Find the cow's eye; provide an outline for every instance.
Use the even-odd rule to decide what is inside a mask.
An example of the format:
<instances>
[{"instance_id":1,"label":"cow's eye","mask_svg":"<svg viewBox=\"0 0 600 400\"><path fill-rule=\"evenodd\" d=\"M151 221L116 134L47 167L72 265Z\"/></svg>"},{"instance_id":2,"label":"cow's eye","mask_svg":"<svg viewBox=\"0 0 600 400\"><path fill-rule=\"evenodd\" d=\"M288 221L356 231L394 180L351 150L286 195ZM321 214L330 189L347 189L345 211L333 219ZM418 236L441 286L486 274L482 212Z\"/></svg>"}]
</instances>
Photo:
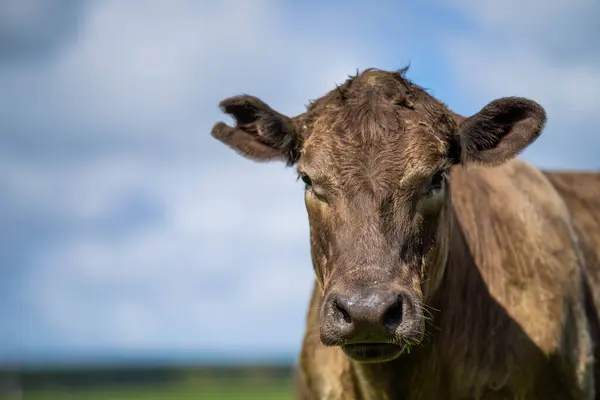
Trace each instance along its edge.
<instances>
[{"instance_id":1,"label":"cow's eye","mask_svg":"<svg viewBox=\"0 0 600 400\"><path fill-rule=\"evenodd\" d=\"M312 179L304 172L300 172L298 178L301 179L305 186L305 193L309 195L313 198L315 198L323 202L328 202L326 194L324 188L319 185L313 185Z\"/></svg>"},{"instance_id":2,"label":"cow's eye","mask_svg":"<svg viewBox=\"0 0 600 400\"><path fill-rule=\"evenodd\" d=\"M435 194L435 193L442 189L447 176L447 173L444 171L440 171L433 175L433 176L430 181L427 190L428 195Z\"/></svg>"},{"instance_id":3,"label":"cow's eye","mask_svg":"<svg viewBox=\"0 0 600 400\"><path fill-rule=\"evenodd\" d=\"M310 178L307 174L303 173L300 173L300 178L305 185L305 190L306 190L312 187L312 182Z\"/></svg>"}]
</instances>

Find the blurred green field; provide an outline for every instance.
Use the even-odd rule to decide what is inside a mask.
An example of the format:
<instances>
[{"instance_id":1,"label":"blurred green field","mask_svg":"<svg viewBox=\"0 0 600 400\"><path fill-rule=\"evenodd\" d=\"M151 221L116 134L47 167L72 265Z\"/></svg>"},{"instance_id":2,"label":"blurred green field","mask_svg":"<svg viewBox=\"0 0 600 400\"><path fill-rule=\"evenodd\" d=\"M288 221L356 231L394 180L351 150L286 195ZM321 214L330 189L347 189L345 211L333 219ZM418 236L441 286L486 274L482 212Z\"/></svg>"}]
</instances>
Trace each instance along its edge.
<instances>
[{"instance_id":1,"label":"blurred green field","mask_svg":"<svg viewBox=\"0 0 600 400\"><path fill-rule=\"evenodd\" d=\"M239 385L233 384L227 387L208 385L191 385L187 384L158 387L147 386L120 388L98 388L52 389L36 390L23 393L22 400L190 400L194 399L219 400L287 400L293 398L291 386L288 382L276 385Z\"/></svg>"},{"instance_id":2,"label":"blurred green field","mask_svg":"<svg viewBox=\"0 0 600 400\"><path fill-rule=\"evenodd\" d=\"M0 371L0 400L193 400L288 400L293 398L292 381L292 367L284 366L180 367L120 367L25 370L21 371Z\"/></svg>"}]
</instances>

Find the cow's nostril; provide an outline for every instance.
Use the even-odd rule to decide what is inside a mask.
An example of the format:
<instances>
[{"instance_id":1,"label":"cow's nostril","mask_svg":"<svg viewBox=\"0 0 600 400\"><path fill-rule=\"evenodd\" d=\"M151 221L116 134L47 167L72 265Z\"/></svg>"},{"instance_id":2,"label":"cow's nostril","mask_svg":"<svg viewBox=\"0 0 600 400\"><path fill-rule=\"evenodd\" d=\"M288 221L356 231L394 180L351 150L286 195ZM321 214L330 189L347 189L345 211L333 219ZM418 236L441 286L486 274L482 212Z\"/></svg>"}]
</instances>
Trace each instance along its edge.
<instances>
[{"instance_id":1,"label":"cow's nostril","mask_svg":"<svg viewBox=\"0 0 600 400\"><path fill-rule=\"evenodd\" d=\"M387 328L391 330L395 330L401 323L403 319L403 306L402 297L398 295L396 302L384 313L382 323Z\"/></svg>"},{"instance_id":2,"label":"cow's nostril","mask_svg":"<svg viewBox=\"0 0 600 400\"><path fill-rule=\"evenodd\" d=\"M349 313L348 312L338 301L334 301L333 305L336 313L346 324L351 324L352 320Z\"/></svg>"}]
</instances>

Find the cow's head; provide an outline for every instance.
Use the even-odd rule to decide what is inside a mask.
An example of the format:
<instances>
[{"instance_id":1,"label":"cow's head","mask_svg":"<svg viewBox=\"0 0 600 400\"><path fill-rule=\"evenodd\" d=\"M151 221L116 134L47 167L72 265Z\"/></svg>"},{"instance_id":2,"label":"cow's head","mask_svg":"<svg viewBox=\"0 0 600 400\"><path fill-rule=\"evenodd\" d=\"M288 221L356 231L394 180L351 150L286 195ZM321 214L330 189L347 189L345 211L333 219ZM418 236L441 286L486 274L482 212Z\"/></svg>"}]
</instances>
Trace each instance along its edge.
<instances>
[{"instance_id":1,"label":"cow's head","mask_svg":"<svg viewBox=\"0 0 600 400\"><path fill-rule=\"evenodd\" d=\"M409 346L420 342L424 333L424 306L439 284L444 271L450 212L449 171L454 164L500 164L518 154L540 134L546 118L544 109L533 101L522 98L504 98L493 101L473 116L465 119L453 113L442 103L405 78L404 71L388 72L370 69L354 77L311 104L305 114L292 118L282 116L256 97L240 96L224 100L220 107L236 119L235 128L219 123L213 128L212 135L243 155L259 161L281 159L289 165L297 165L298 173L305 185L305 201L309 218L312 259L317 278L323 292L321 308L321 341L326 345L338 345L353 359L366 362L380 362L396 358Z\"/></svg>"}]
</instances>

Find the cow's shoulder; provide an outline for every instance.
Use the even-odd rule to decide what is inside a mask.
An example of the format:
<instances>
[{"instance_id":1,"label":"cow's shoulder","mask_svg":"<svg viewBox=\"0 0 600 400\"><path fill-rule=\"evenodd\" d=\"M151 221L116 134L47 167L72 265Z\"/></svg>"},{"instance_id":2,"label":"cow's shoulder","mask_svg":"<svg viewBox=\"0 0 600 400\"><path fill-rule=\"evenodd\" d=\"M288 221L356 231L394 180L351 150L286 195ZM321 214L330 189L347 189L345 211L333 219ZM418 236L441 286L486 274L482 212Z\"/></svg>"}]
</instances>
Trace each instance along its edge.
<instances>
[{"instance_id":1,"label":"cow's shoulder","mask_svg":"<svg viewBox=\"0 0 600 400\"><path fill-rule=\"evenodd\" d=\"M567 207L561 197L547 178L539 169L519 159L515 159L501 166L490 168L479 167L457 168L452 175L452 200L459 224L464 233L468 250L491 294L523 328L541 349L551 352L558 346L557 338L561 337L562 325L567 313L576 312L566 308L565 304L579 302L581 261Z\"/></svg>"},{"instance_id":2,"label":"cow's shoulder","mask_svg":"<svg viewBox=\"0 0 600 400\"><path fill-rule=\"evenodd\" d=\"M456 214L456 227L463 232L453 236L464 238L459 241L455 239L450 251L454 253L446 275L452 276L447 303L451 304L466 293L478 293L478 297L467 301L468 314L476 321L466 337L471 337L469 351L488 363L463 366L463 375L475 374L472 382L464 378L466 389L494 387L507 378L506 387L521 388L534 383L536 375L549 368L545 360L555 358L564 365L576 365L580 375L573 378L581 382L589 380L589 366L590 342L582 299L582 260L569 212L561 196L542 172L526 162L516 159L496 168L482 167L457 168L452 172L451 187L453 208ZM532 368L529 375L511 376L510 367L528 362L532 366L534 358L538 360L538 367ZM449 338L461 337L461 328L457 330ZM443 319L451 322L453 313L449 312Z\"/></svg>"}]
</instances>

